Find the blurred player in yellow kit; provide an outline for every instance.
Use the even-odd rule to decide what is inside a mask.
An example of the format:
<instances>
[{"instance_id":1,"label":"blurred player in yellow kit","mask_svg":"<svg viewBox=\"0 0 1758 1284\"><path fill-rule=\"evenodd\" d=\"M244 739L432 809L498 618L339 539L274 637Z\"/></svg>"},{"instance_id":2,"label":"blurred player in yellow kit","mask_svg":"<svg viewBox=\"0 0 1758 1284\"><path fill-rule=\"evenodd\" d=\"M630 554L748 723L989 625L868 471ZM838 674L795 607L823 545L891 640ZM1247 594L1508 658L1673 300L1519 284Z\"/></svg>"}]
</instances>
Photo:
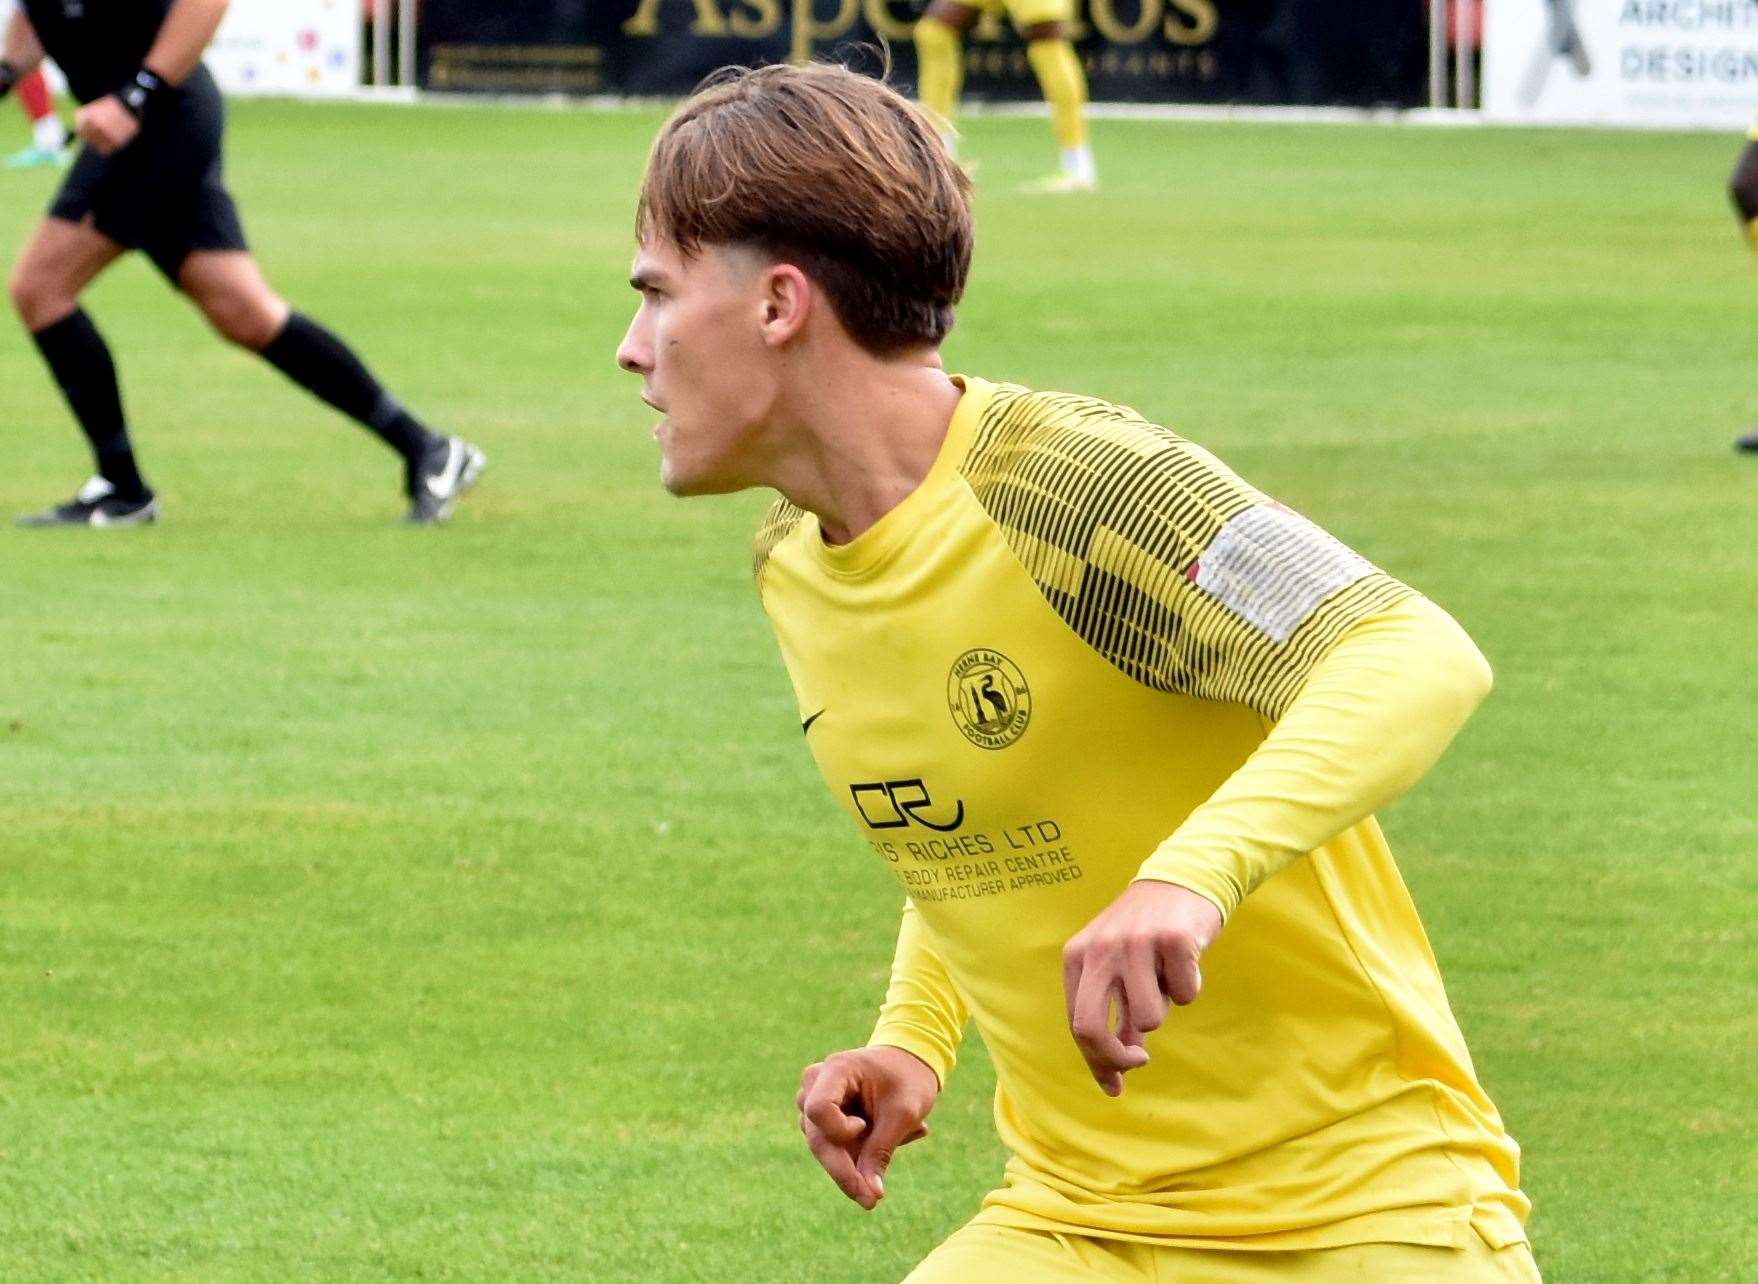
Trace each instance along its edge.
<instances>
[{"instance_id":1,"label":"blurred player in yellow kit","mask_svg":"<svg viewBox=\"0 0 1758 1284\"><path fill-rule=\"evenodd\" d=\"M933 0L913 31L918 57L919 96L923 105L932 113L949 148L953 144L952 126L963 82L962 36L980 17L985 7L1004 8L1025 42L1028 60L1050 110L1052 129L1059 150L1060 168L1054 176L1031 185L1036 191L1090 191L1097 183L1085 115L1087 92L1085 75L1068 33L1074 18L1073 0Z\"/></svg>"},{"instance_id":2,"label":"blurred player in yellow kit","mask_svg":"<svg viewBox=\"0 0 1758 1284\"><path fill-rule=\"evenodd\" d=\"M807 1068L796 1100L811 1153L851 1201L874 1208L896 1149L918 1138L972 1021L996 1066L995 1123L1010 1155L1000 1189L909 1276L915 1284L1031 1284L1038 1281L1536 1282L1515 1146L1476 1076L1416 912L1371 813L1420 779L1489 688L1487 665L1452 617L1168 430L1108 402L947 374L938 356L968 275L972 238L967 182L921 112L882 84L834 67L773 66L717 76L678 109L655 143L641 193L632 281L642 300L617 355L657 412L663 483L676 495L779 490L756 541L757 586L793 686L806 743L832 793L906 896L889 992L870 1041Z\"/></svg>"}]
</instances>

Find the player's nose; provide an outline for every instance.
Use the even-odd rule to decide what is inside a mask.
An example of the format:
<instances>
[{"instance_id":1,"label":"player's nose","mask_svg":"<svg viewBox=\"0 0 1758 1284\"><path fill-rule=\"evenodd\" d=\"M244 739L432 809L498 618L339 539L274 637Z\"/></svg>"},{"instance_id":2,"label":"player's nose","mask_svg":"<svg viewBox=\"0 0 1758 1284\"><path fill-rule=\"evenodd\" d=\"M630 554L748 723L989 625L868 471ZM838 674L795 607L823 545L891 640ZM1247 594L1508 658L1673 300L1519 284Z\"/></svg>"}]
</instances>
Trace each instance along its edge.
<instances>
[{"instance_id":1,"label":"player's nose","mask_svg":"<svg viewBox=\"0 0 1758 1284\"><path fill-rule=\"evenodd\" d=\"M652 370L651 346L639 340L632 329L624 338L617 348L616 359L620 368L630 373L645 374Z\"/></svg>"},{"instance_id":2,"label":"player's nose","mask_svg":"<svg viewBox=\"0 0 1758 1284\"><path fill-rule=\"evenodd\" d=\"M644 373L651 368L650 352L647 345L639 341L633 326L617 347L616 360L620 368L630 373Z\"/></svg>"}]
</instances>

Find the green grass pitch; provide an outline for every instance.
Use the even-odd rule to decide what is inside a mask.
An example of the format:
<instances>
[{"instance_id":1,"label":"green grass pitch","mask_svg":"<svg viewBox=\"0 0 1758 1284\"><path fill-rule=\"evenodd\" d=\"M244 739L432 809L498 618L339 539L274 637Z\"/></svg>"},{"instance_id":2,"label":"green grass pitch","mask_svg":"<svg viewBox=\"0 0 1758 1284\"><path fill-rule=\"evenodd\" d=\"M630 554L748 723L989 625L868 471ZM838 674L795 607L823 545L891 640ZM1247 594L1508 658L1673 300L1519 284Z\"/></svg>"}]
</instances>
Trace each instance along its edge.
<instances>
[{"instance_id":1,"label":"green grass pitch","mask_svg":"<svg viewBox=\"0 0 1758 1284\"><path fill-rule=\"evenodd\" d=\"M165 521L147 532L0 532L0 1280L17 1281L881 1281L894 1279L973 1209L1000 1169L986 1114L992 1077L974 1038L926 1142L899 1157L882 1210L863 1216L817 1172L793 1128L791 1094L803 1063L864 1037L888 961L898 898L814 777L747 572L758 495L680 505L659 492L649 414L612 355L629 315L632 195L657 114L237 103L229 169L268 275L299 307L335 326L419 412L484 444L491 470L447 530L401 529L397 470L376 444L205 331L142 261L126 262L87 299L115 348L145 468L164 496ZM1758 411L1758 287L1721 189L1739 142L1722 136L1130 122L1096 126L1105 189L1088 199L1014 196L1051 156L1041 120L977 118L967 132L978 175L978 268L948 354L952 368L1116 398L1177 427L1458 614L1497 665L1498 690L1428 782L1386 817L1485 1080L1523 1144L1539 1259L1553 1282L1758 1279L1753 1079L1758 1033L1758 463L1729 449ZM62 500L87 474L82 447L23 334L0 333L1 514ZM0 173L0 246L10 256L49 195L51 175ZM0 144L23 144L22 120L8 107Z\"/></svg>"}]
</instances>

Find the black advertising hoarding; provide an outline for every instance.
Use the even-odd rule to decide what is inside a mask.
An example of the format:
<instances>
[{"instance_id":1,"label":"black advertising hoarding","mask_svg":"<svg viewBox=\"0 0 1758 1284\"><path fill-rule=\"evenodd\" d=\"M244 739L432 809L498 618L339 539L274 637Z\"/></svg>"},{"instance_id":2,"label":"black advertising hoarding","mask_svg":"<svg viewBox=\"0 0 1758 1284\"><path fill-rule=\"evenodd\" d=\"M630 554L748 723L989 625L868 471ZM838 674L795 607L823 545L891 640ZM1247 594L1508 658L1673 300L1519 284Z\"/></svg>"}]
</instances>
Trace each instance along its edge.
<instances>
[{"instance_id":1,"label":"black advertising hoarding","mask_svg":"<svg viewBox=\"0 0 1758 1284\"><path fill-rule=\"evenodd\" d=\"M903 0L424 0L419 31L422 87L436 91L678 97L717 66L848 56L845 46L889 44L896 82L914 84L915 58L909 30L920 8ZM1075 38L1097 101L1415 106L1422 96L1427 18L1418 0L1076 0ZM1039 96L1022 45L999 10L986 14L966 37L966 97L991 100L1033 99ZM876 54L857 64L875 68Z\"/></svg>"}]
</instances>

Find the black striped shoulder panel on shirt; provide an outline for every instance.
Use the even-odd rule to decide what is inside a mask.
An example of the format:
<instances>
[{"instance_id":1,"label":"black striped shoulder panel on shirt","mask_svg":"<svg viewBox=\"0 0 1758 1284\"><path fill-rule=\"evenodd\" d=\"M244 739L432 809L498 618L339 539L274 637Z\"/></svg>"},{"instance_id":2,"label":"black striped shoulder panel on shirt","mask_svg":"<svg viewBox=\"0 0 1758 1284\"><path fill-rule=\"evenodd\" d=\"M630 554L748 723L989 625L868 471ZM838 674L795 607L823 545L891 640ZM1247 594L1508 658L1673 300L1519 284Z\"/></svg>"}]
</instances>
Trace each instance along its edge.
<instances>
[{"instance_id":1,"label":"black striped shoulder panel on shirt","mask_svg":"<svg viewBox=\"0 0 1758 1284\"><path fill-rule=\"evenodd\" d=\"M977 428L961 472L1051 606L1076 633L1122 672L1158 690L1247 705L1273 721L1282 715L1318 661L1351 626L1414 593L1312 524L1252 488L1208 452L1123 407L1084 397L999 386Z\"/></svg>"},{"instance_id":2,"label":"black striped shoulder panel on shirt","mask_svg":"<svg viewBox=\"0 0 1758 1284\"><path fill-rule=\"evenodd\" d=\"M805 515L804 510L782 498L778 498L765 513L758 527L753 544L753 575L760 587L763 571L774 548L795 528Z\"/></svg>"}]
</instances>

